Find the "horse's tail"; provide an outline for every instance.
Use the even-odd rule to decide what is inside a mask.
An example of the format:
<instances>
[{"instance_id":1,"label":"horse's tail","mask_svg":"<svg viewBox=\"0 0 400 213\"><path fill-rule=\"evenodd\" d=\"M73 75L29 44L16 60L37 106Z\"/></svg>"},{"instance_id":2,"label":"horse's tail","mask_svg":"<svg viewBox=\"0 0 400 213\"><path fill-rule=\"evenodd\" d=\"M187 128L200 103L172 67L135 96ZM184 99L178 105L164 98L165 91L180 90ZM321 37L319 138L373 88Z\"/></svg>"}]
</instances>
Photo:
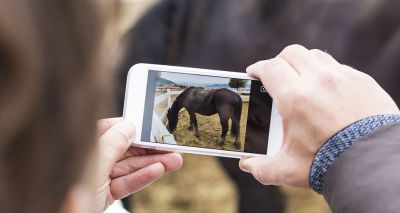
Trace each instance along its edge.
<instances>
[{"instance_id":1,"label":"horse's tail","mask_svg":"<svg viewBox=\"0 0 400 213\"><path fill-rule=\"evenodd\" d=\"M240 124L242 109L242 101L240 97L239 96L239 101L235 104L234 109L233 116L232 114L231 120L232 122L231 129L230 131L233 136L238 136L240 129Z\"/></svg>"}]
</instances>

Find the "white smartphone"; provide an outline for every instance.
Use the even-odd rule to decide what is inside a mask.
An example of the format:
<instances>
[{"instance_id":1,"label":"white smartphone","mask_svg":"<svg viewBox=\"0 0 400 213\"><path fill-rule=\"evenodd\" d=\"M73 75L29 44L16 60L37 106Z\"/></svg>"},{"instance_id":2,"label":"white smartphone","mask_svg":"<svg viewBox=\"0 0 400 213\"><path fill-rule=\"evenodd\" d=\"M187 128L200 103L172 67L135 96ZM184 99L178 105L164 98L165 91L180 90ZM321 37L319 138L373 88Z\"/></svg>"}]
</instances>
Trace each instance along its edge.
<instances>
[{"instance_id":1,"label":"white smartphone","mask_svg":"<svg viewBox=\"0 0 400 213\"><path fill-rule=\"evenodd\" d=\"M225 157L238 158L252 157L262 155L272 155L280 150L282 139L282 129L281 118L274 105L272 99L266 91L260 81L249 77L246 73L242 73L214 70L172 66L148 64L136 64L130 69L127 80L123 117L136 125L137 135L132 145L147 148L165 150L186 153L191 153Z\"/></svg>"}]
</instances>

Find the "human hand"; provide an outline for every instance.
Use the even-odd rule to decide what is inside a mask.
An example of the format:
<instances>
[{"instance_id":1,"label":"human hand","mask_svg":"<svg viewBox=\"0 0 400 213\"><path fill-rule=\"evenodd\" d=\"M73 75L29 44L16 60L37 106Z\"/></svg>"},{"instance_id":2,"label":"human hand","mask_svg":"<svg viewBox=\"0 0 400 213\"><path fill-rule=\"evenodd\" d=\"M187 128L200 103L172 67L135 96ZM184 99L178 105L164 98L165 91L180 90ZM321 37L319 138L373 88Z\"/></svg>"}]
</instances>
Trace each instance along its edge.
<instances>
[{"instance_id":1,"label":"human hand","mask_svg":"<svg viewBox=\"0 0 400 213\"><path fill-rule=\"evenodd\" d=\"M103 212L115 199L120 199L140 190L163 176L166 172L178 170L182 165L182 158L179 154L147 149L132 147L130 142L135 138L135 128L132 124L119 118L111 118L98 121L99 147L99 173L97 177L96 202L97 212Z\"/></svg>"},{"instance_id":2,"label":"human hand","mask_svg":"<svg viewBox=\"0 0 400 213\"><path fill-rule=\"evenodd\" d=\"M261 80L268 92L272 97L282 118L283 126L283 143L281 149L276 155L264 157L257 157L239 161L241 169L252 174L260 182L264 184L283 185L302 187L309 187L309 174L311 165L318 150L326 140L342 129L354 122L370 116L386 114L400 114L399 109L391 98L371 77L348 66L340 64L330 55L319 50L309 50L299 45L293 45L284 49L276 58L258 62L248 67L247 71L249 75Z\"/></svg>"}]
</instances>

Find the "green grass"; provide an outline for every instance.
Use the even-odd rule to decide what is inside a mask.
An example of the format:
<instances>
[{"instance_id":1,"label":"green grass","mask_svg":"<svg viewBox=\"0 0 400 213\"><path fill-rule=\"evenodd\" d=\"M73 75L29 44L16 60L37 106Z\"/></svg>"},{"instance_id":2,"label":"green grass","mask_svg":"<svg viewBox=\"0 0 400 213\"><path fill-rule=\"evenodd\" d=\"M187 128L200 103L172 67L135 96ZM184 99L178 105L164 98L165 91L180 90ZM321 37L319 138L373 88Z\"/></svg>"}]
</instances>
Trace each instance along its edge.
<instances>
[{"instance_id":1,"label":"green grass","mask_svg":"<svg viewBox=\"0 0 400 213\"><path fill-rule=\"evenodd\" d=\"M243 151L244 149L246 124L248 112L248 103L243 103L241 121L240 136L242 145L240 149L235 149L233 145L235 138L229 134L231 133L229 131L224 145L218 145L217 143L222 131L221 128L219 116L217 114L210 116L204 116L197 114L196 115L198 121L198 125L200 133L200 137L198 140L194 135L194 130L189 132L188 128L190 124L189 116L186 110L181 111L179 114L179 121L176 129L173 133L176 141L179 145L191 146L218 149L236 151ZM229 127L231 127L231 121L229 121Z\"/></svg>"}]
</instances>

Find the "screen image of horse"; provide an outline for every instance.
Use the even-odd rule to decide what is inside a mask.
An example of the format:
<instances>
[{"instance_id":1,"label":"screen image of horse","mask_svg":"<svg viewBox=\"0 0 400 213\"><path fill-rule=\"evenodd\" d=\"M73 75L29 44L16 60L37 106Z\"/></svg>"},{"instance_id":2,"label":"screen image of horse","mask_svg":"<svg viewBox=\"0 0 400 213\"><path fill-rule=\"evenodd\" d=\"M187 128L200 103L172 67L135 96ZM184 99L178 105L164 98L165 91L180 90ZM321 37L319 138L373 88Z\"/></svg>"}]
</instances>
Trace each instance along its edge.
<instances>
[{"instance_id":1,"label":"screen image of horse","mask_svg":"<svg viewBox=\"0 0 400 213\"><path fill-rule=\"evenodd\" d=\"M189 74L179 74L163 72L157 80L156 86L154 107L153 122L151 136L153 142L177 144L179 145L235 151L244 151L244 146L247 121L250 87L251 81L247 80L205 76L196 76Z\"/></svg>"}]
</instances>

